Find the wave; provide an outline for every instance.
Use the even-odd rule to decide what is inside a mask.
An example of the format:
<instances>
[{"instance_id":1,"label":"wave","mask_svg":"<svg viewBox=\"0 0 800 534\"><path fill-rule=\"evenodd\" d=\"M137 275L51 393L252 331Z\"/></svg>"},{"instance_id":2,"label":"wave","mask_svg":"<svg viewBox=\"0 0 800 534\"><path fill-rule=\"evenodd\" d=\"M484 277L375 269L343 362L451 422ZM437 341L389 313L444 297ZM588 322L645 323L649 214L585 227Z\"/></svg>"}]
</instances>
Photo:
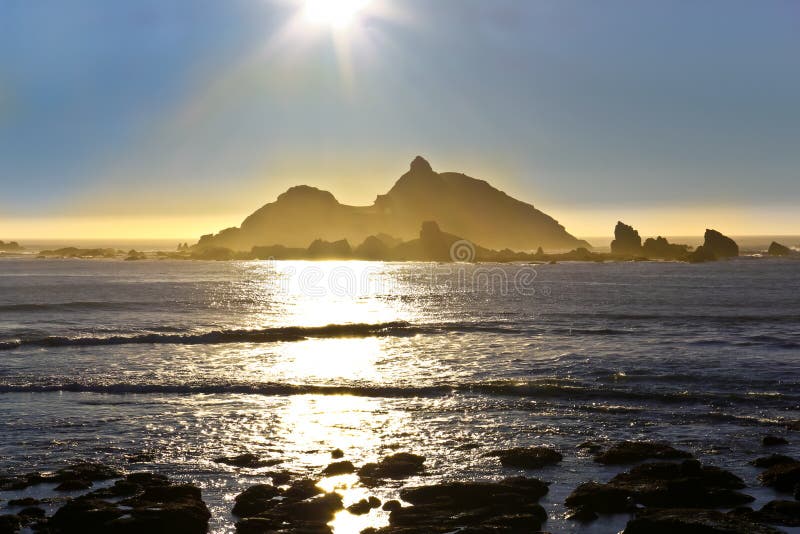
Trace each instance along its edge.
<instances>
[{"instance_id":1,"label":"wave","mask_svg":"<svg viewBox=\"0 0 800 534\"><path fill-rule=\"evenodd\" d=\"M81 347L138 344L178 344L187 345L237 343L259 343L289 341L298 341L310 338L363 337L415 335L427 330L404 322L388 322L376 324L337 324L314 327L281 327L249 330L245 329L219 330L201 333L154 333L130 335L118 335L99 337L88 336L76 337L54 336L0 341L0 350L9 350L22 347L62 347L77 346Z\"/></svg>"},{"instance_id":2,"label":"wave","mask_svg":"<svg viewBox=\"0 0 800 534\"><path fill-rule=\"evenodd\" d=\"M0 305L0 312L49 312L78 311L112 311L127 310L131 309L135 310L144 309L150 310L162 303L146 302L121 301L117 302L111 301L75 301L73 302L47 303L30 303L8 304Z\"/></svg>"},{"instance_id":3,"label":"wave","mask_svg":"<svg viewBox=\"0 0 800 534\"><path fill-rule=\"evenodd\" d=\"M0 393L37 393L60 392L114 394L213 395L252 395L275 396L314 395L346 395L362 397L391 398L442 397L453 395L473 395L485 397L526 397L559 400L572 403L589 401L618 402L626 401L635 404L627 406L614 405L605 410L594 407L594 411L629 413L638 410L636 404L733 404L742 403L753 404L753 392L665 391L636 390L601 387L569 381L549 380L540 381L502 381L459 384L401 385L360 384L342 385L275 383L209 383L187 384L119 383L100 384L75 382L38 384L0 384ZM800 400L800 396L774 394L760 400L763 405L773 402L783 404Z\"/></svg>"},{"instance_id":4,"label":"wave","mask_svg":"<svg viewBox=\"0 0 800 534\"><path fill-rule=\"evenodd\" d=\"M398 337L422 334L467 333L489 333L507 335L530 335L547 333L561 335L624 335L636 333L631 331L602 328L595 329L587 328L582 329L543 327L496 322L476 323L441 323L416 325L403 321L381 323L335 324L323 326L307 327L293 326L258 329L242 329L220 330L196 333L150 333L126 335L94 336L54 336L32 337L7 340L0 340L0 350L11 350L23 347L81 347L140 344L204 345L234 343L261 343L299 341L311 338L382 337Z\"/></svg>"}]
</instances>

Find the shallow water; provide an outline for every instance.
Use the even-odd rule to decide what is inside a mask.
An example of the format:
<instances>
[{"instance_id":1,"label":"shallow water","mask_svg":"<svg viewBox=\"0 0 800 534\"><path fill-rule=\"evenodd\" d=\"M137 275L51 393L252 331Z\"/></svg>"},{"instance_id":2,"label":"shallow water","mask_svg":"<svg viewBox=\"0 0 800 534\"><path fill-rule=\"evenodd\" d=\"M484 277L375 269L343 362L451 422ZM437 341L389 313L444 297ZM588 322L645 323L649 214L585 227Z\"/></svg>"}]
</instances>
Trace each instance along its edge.
<instances>
[{"instance_id":1,"label":"shallow water","mask_svg":"<svg viewBox=\"0 0 800 534\"><path fill-rule=\"evenodd\" d=\"M800 419L800 261L744 258L715 264L642 263L478 266L344 262L215 262L38 260L0 259L0 471L22 471L58 467L77 458L96 458L123 466L123 454L145 450L156 452L155 463L138 466L199 483L212 510L214 532L233 532L233 518L228 514L235 494L264 478L263 471L286 469L311 477L331 461L330 450L339 448L357 465L399 449L426 455L427 475L373 490L359 487L352 476L322 482L329 487L339 486L348 504L368 495L391 499L401 486L443 479L497 478L517 473L482 455L492 448L540 444L557 446L566 456L560 465L528 473L553 483L544 504L551 518L543 528L553 532L613 532L623 528L626 517L609 517L585 527L563 520L563 499L577 484L590 479L607 480L620 469L598 466L574 447L587 439L663 439L744 477L761 504L775 495L757 486L757 471L746 462L766 453L759 443L764 434L785 435L791 444L779 452L799 455L798 436L785 430L785 422ZM213 464L213 457L247 451L284 462L258 472ZM336 533L347 533L387 521L381 512L358 518L342 513L336 519Z\"/></svg>"}]
</instances>

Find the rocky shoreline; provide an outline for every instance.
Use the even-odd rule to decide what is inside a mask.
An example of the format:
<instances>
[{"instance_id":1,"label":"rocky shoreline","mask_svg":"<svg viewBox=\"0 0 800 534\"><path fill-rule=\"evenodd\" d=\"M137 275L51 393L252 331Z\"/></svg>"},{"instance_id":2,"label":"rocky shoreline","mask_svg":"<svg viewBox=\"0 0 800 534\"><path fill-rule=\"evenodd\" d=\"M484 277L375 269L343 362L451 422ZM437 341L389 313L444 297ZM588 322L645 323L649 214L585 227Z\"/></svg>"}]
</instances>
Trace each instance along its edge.
<instances>
[{"instance_id":1,"label":"rocky shoreline","mask_svg":"<svg viewBox=\"0 0 800 534\"><path fill-rule=\"evenodd\" d=\"M322 479L345 476L356 477L354 484L366 489L382 487L389 481L402 483L410 477L425 480L426 458L409 452L396 452L375 462L356 466L341 449L332 451L330 464L320 472L300 474L281 471L260 473L258 482L236 496L231 507L237 532L245 534L276 533L328 534L334 531L330 524L340 512L360 517L380 509L389 523L360 530L363 534L482 533L524 533L547 531L548 514L539 501L548 494L550 483L533 476L538 469L559 464L566 454L590 455L595 463L622 469L607 482L588 480L576 486L566 498L567 520L578 527L608 514L628 514L624 534L677 532L764 534L782 532L781 527L800 527L800 461L778 452L753 459L750 464L762 470L759 483L785 495L756 509L749 506L754 500L741 477L718 467L703 464L688 451L677 449L665 443L637 441L610 443L589 441L577 445L577 453L541 446L485 451L474 450L476 454L495 459L503 466L524 470L526 475L493 480L437 480L427 484L414 483L400 488L396 499L382 501L372 494L347 506L339 492L321 487ZM79 462L52 472L36 472L0 475L0 491L11 493L49 483L55 496L65 492L78 496L45 498L22 497L1 502L0 534L23 532L55 534L119 532L182 533L208 533L211 514L197 485L176 482L156 472L120 469L97 462ZM252 454L215 458L215 462L247 470L275 465ZM764 436L762 446L768 451L787 443L781 436ZM150 460L147 453L128 457L129 466Z\"/></svg>"}]
</instances>

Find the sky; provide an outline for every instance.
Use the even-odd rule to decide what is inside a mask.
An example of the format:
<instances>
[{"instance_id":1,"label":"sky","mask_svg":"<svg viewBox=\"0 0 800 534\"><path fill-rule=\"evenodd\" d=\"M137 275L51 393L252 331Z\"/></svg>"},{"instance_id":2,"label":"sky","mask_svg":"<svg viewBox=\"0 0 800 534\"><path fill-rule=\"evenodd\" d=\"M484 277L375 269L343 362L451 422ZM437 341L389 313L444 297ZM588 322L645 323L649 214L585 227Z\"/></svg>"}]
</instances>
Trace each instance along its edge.
<instances>
[{"instance_id":1,"label":"sky","mask_svg":"<svg viewBox=\"0 0 800 534\"><path fill-rule=\"evenodd\" d=\"M618 218L636 226L645 235L700 235L707 226L735 235L800 233L800 2L792 0L327 0L339 13L354 1L361 7L351 18L317 16L308 10L321 0L138 0L132 3L103 0L0 0L0 239L92 237L195 237L233 225L292 185L303 183L329 190L343 203L366 205L388 190L417 154L425 156L437 171L459 171L485 180L553 216L578 236L610 235Z\"/></svg>"}]
</instances>

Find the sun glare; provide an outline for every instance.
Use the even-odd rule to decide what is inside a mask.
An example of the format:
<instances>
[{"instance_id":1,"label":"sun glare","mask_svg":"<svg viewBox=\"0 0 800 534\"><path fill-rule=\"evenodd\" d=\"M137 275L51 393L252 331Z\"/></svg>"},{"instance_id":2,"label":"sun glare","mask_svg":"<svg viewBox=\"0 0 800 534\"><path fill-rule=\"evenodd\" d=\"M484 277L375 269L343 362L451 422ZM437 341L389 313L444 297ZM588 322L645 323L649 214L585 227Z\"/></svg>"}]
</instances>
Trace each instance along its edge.
<instances>
[{"instance_id":1,"label":"sun glare","mask_svg":"<svg viewBox=\"0 0 800 534\"><path fill-rule=\"evenodd\" d=\"M305 0L305 5L304 9L307 20L316 24L328 25L337 28L341 28L346 26L353 21L353 20L362 9L366 7L370 0Z\"/></svg>"}]
</instances>

